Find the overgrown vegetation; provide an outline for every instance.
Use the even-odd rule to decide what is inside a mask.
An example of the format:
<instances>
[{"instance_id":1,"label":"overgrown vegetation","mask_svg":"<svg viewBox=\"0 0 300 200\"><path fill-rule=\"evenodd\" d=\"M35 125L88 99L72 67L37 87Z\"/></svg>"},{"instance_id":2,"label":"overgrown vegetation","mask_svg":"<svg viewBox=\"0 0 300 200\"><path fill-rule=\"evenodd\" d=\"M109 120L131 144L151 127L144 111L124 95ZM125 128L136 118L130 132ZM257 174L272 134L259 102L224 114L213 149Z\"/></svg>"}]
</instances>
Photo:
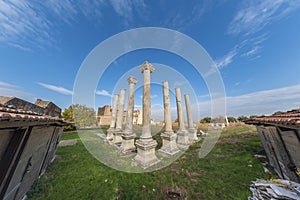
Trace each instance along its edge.
<instances>
[{"instance_id":1,"label":"overgrown vegetation","mask_svg":"<svg viewBox=\"0 0 300 200\"><path fill-rule=\"evenodd\" d=\"M61 117L72 122L74 122L64 127L64 131L68 131L75 130L77 125L78 128L83 128L96 125L96 113L93 108L90 108L84 105L74 104L73 104L70 106L62 112ZM76 126L75 124L76 122Z\"/></svg>"},{"instance_id":2,"label":"overgrown vegetation","mask_svg":"<svg viewBox=\"0 0 300 200\"><path fill-rule=\"evenodd\" d=\"M167 167L158 171L149 173L135 174L120 172L110 168L101 163L89 154L79 139L77 133L71 133L63 134L62 139L69 139L78 138L77 145L66 147L60 147L57 152L58 157L55 162L51 164L45 174L33 187L31 191L28 195L29 199L131 199L242 199L246 199L251 193L249 189L252 180L259 178L270 178L270 175L264 173L261 161L254 157L254 154L263 154L264 152L260 141L254 127L237 124L235 126L229 127L224 130L219 141L211 152L204 159L199 159L198 154L201 146L201 142L192 145L186 153L173 163ZM161 143L161 139L157 142Z\"/></svg>"}]
</instances>

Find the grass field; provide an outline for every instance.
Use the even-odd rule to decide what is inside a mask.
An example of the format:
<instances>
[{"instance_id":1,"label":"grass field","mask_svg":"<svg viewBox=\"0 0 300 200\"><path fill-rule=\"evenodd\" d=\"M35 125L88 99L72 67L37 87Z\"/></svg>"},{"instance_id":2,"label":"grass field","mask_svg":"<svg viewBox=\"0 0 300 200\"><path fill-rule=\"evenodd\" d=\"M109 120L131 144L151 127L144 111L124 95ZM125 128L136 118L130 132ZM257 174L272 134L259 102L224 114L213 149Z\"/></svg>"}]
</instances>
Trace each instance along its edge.
<instances>
[{"instance_id":1,"label":"grass field","mask_svg":"<svg viewBox=\"0 0 300 200\"><path fill-rule=\"evenodd\" d=\"M254 126L237 125L226 128L223 132L220 139L212 151L204 159L199 159L198 154L201 145L201 141L192 145L186 153L173 163L167 167L155 172L147 173L134 174L117 171L106 166L90 155L81 142L76 132L68 133L63 133L62 140L78 138L77 145L65 147L59 147L57 153L57 158L49 167L47 171L34 185L28 195L28 199L99 199L103 200L110 199L191 199L246 199L251 194L249 188L251 181L257 178L262 178L269 179L271 175L264 173L261 161L254 157L254 154L264 154L262 146Z\"/></svg>"}]
</instances>

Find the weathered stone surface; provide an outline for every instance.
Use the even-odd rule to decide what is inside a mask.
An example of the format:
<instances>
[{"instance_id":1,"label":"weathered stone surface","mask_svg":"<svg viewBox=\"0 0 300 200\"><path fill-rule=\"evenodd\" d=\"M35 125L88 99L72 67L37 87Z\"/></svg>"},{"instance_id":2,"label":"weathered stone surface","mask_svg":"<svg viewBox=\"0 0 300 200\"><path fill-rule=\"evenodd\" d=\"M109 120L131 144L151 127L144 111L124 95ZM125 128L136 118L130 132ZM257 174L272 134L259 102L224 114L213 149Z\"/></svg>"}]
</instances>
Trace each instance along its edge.
<instances>
[{"instance_id":1,"label":"weathered stone surface","mask_svg":"<svg viewBox=\"0 0 300 200\"><path fill-rule=\"evenodd\" d=\"M198 140L197 134L197 130L194 127L193 123L192 114L191 110L190 105L189 95L186 94L184 95L185 99L186 108L188 124L189 142L192 143L193 143L193 142Z\"/></svg>"},{"instance_id":2,"label":"weathered stone surface","mask_svg":"<svg viewBox=\"0 0 300 200\"><path fill-rule=\"evenodd\" d=\"M174 132L172 128L171 112L170 105L170 99L168 83L167 81L163 82L163 86L164 104L164 114L165 128L165 132L161 134L162 142L163 144L161 149L158 151L164 155L174 155L178 153L179 151L179 149L177 147L176 140L177 136Z\"/></svg>"},{"instance_id":3,"label":"weathered stone surface","mask_svg":"<svg viewBox=\"0 0 300 200\"><path fill-rule=\"evenodd\" d=\"M134 151L135 151L134 139L136 135L133 131L133 120L134 100L134 87L137 82L137 79L133 77L129 77L128 80L129 85L128 104L127 113L125 130L123 131L122 138L122 143L120 149L120 154L125 155L130 154Z\"/></svg>"},{"instance_id":4,"label":"weathered stone surface","mask_svg":"<svg viewBox=\"0 0 300 200\"><path fill-rule=\"evenodd\" d=\"M184 123L182 107L181 93L180 88L176 88L175 90L176 96L177 109L178 121L179 124L177 125L179 126L177 132L177 141L178 147L185 149L187 149L189 145L189 141L188 132L185 127Z\"/></svg>"},{"instance_id":5,"label":"weathered stone surface","mask_svg":"<svg viewBox=\"0 0 300 200\"><path fill-rule=\"evenodd\" d=\"M155 69L150 63L146 62L144 62L142 66L138 69L144 74L143 99L143 121L142 134L140 138L136 143L137 147L137 154L134 159L137 162L144 168L146 168L152 165L157 163L159 161L155 154L155 148L157 144L157 142L153 140L151 133L151 115L150 88L150 73L154 71Z\"/></svg>"},{"instance_id":6,"label":"weathered stone surface","mask_svg":"<svg viewBox=\"0 0 300 200\"><path fill-rule=\"evenodd\" d=\"M117 107L119 95L118 94L114 94L113 106L112 111L112 116L110 124L110 128L107 131L107 135L106 139L109 140L113 140L113 133L115 129L116 123L117 111Z\"/></svg>"},{"instance_id":7,"label":"weathered stone surface","mask_svg":"<svg viewBox=\"0 0 300 200\"><path fill-rule=\"evenodd\" d=\"M120 144L122 141L122 136L121 138L122 132L123 116L125 100L125 89L121 89L120 92L120 98L118 108L117 114L116 127L114 131L113 132L114 137L113 138L113 143L116 144Z\"/></svg>"},{"instance_id":8,"label":"weathered stone surface","mask_svg":"<svg viewBox=\"0 0 300 200\"><path fill-rule=\"evenodd\" d=\"M137 148L137 154L134 158L134 160L138 163L145 169L158 163L160 160L156 157L155 152L155 147L157 146L157 142L155 140L149 141L144 141L140 139L136 142Z\"/></svg>"}]
</instances>

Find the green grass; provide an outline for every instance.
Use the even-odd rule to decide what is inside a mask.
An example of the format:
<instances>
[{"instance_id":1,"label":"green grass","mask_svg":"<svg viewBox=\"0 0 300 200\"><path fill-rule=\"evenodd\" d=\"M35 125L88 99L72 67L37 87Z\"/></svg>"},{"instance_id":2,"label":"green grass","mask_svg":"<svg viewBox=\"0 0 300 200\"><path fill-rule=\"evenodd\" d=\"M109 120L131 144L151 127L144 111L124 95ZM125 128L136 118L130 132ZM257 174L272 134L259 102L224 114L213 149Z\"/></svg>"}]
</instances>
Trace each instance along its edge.
<instances>
[{"instance_id":1,"label":"green grass","mask_svg":"<svg viewBox=\"0 0 300 200\"><path fill-rule=\"evenodd\" d=\"M147 173L133 174L117 171L106 166L98 161L88 153L80 140L73 146L58 148L57 154L58 156L54 163L50 165L47 171L34 185L28 195L29 199L125 199L176 199L169 196L167 191L175 191L181 193L183 199L246 199L251 193L249 189L251 182L257 178L270 178L270 175L264 174L261 162L252 155L259 153L263 153L263 149L260 140L252 127L239 127L227 128L222 134L221 138L212 151L204 159L199 159L198 155L201 144L201 141L190 147L188 151L177 160L169 166L158 171ZM62 139L69 139L78 138L77 133L67 133L62 135Z\"/></svg>"}]
</instances>

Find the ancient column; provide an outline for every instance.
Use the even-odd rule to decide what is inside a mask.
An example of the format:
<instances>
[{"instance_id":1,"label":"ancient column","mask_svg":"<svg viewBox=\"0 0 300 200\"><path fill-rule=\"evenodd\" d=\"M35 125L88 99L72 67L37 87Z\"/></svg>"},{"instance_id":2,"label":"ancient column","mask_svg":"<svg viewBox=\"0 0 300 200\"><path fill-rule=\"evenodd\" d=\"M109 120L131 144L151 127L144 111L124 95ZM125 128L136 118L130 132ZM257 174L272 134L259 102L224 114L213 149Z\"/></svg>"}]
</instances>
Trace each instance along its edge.
<instances>
[{"instance_id":1,"label":"ancient column","mask_svg":"<svg viewBox=\"0 0 300 200\"><path fill-rule=\"evenodd\" d=\"M133 131L133 121L134 101L134 89L136 82L137 84L137 79L133 77L129 77L128 80L129 85L128 102L127 113L125 130L123 131L122 138L122 143L120 149L120 154L125 155L131 154L136 149L134 143L134 139L136 136L135 132L134 134Z\"/></svg>"},{"instance_id":2,"label":"ancient column","mask_svg":"<svg viewBox=\"0 0 300 200\"><path fill-rule=\"evenodd\" d=\"M114 94L114 97L112 111L112 116L110 124L110 128L107 131L107 135L106 139L108 140L112 140L113 138L113 132L115 129L116 122L117 112L117 105L119 96L118 94Z\"/></svg>"},{"instance_id":3,"label":"ancient column","mask_svg":"<svg viewBox=\"0 0 300 200\"><path fill-rule=\"evenodd\" d=\"M191 110L190 105L189 95L186 94L184 95L185 99L186 108L188 124L189 139L190 143L194 143L193 142L198 140L197 135L197 131L194 127L192 118L192 114Z\"/></svg>"},{"instance_id":4,"label":"ancient column","mask_svg":"<svg viewBox=\"0 0 300 200\"><path fill-rule=\"evenodd\" d=\"M183 115L182 106L181 93L180 88L176 88L175 90L176 96L177 109L178 121L177 139L177 143L180 148L184 148L184 149L188 148L189 143L188 132L185 127Z\"/></svg>"},{"instance_id":5,"label":"ancient column","mask_svg":"<svg viewBox=\"0 0 300 200\"><path fill-rule=\"evenodd\" d=\"M155 147L157 146L157 142L152 138L151 131L151 116L150 89L150 75L155 69L151 64L146 61L143 64L139 69L144 75L143 97L143 119L142 134L140 138L136 143L137 147L137 154L134 159L144 168L147 168L155 164L159 161L155 154Z\"/></svg>"},{"instance_id":6,"label":"ancient column","mask_svg":"<svg viewBox=\"0 0 300 200\"><path fill-rule=\"evenodd\" d=\"M164 116L165 128L165 132L161 134L162 142L163 144L161 149L158 151L164 155L174 155L179 152L179 149L177 148L176 139L177 135L174 132L172 128L171 110L170 107L170 99L168 83L166 80L164 83L163 81L163 87L164 107Z\"/></svg>"},{"instance_id":7,"label":"ancient column","mask_svg":"<svg viewBox=\"0 0 300 200\"><path fill-rule=\"evenodd\" d=\"M125 89L121 89L120 92L120 96L118 108L117 115L116 127L114 132L113 133L114 137L113 139L113 143L118 144L120 144L122 141L122 136L121 138L122 132L123 116L124 112L125 94Z\"/></svg>"}]
</instances>

